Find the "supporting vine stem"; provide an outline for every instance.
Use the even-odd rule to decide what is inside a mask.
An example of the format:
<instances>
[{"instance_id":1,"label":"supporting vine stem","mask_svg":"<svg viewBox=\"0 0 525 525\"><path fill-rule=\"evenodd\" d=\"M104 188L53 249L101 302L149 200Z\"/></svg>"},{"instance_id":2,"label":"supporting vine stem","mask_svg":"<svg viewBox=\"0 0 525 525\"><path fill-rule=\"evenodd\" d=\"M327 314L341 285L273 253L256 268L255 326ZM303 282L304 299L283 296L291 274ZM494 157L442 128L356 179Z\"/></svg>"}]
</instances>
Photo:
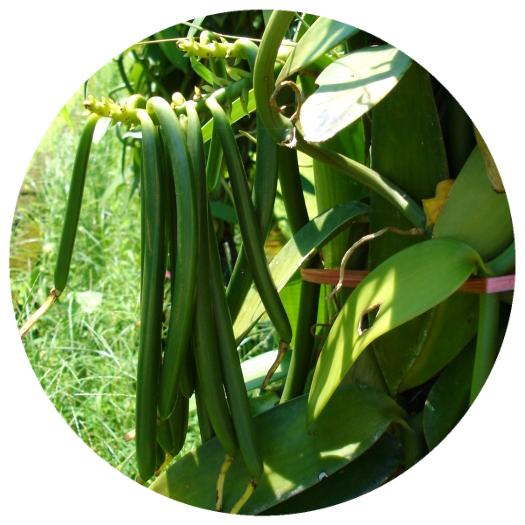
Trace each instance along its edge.
<instances>
[{"instance_id":1,"label":"supporting vine stem","mask_svg":"<svg viewBox=\"0 0 525 525\"><path fill-rule=\"evenodd\" d=\"M476 343L476 349L470 397L470 406L473 403L486 381L492 369L498 354L499 346L497 339L498 331L500 299L498 294L484 294L480 296L479 313L478 331Z\"/></svg>"},{"instance_id":2,"label":"supporting vine stem","mask_svg":"<svg viewBox=\"0 0 525 525\"><path fill-rule=\"evenodd\" d=\"M373 170L321 145L307 143L295 127L293 122L279 112L272 109L270 100L275 88L274 66L280 44L294 16L294 12L274 11L271 16L263 36L257 57L254 74L254 85L257 110L266 126L270 131L277 142L285 144L297 139L297 149L310 156L354 178L382 196L395 206L418 228L424 228L426 224L426 215L419 204L394 184Z\"/></svg>"}]
</instances>

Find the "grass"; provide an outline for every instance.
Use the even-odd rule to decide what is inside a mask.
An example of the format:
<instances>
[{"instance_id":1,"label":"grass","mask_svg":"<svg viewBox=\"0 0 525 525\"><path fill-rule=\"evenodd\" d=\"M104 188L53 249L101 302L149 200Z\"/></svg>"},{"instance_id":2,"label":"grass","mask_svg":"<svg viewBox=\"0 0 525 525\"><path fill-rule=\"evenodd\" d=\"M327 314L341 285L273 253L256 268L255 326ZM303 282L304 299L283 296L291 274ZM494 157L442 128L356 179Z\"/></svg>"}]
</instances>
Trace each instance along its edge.
<instances>
[{"instance_id":1,"label":"grass","mask_svg":"<svg viewBox=\"0 0 525 525\"><path fill-rule=\"evenodd\" d=\"M135 476L134 442L124 442L123 435L134 427L135 377L138 335L140 264L140 229L138 192L128 199L133 178L131 155L128 149L125 171L121 170L122 145L111 128L92 147L82 209L68 285L60 299L23 339L26 354L47 396L74 432L103 459L129 477ZM73 132L61 116L57 116L41 141L26 175L18 201L12 229L10 267L13 304L19 327L44 300L52 286L55 261L75 152L85 118L82 114L83 86L67 104L74 127ZM116 65L109 63L89 81L89 92L99 98L120 82ZM193 448L200 439L194 415L183 452ZM117 178L122 182L110 197L104 196L105 189Z\"/></svg>"}]
</instances>

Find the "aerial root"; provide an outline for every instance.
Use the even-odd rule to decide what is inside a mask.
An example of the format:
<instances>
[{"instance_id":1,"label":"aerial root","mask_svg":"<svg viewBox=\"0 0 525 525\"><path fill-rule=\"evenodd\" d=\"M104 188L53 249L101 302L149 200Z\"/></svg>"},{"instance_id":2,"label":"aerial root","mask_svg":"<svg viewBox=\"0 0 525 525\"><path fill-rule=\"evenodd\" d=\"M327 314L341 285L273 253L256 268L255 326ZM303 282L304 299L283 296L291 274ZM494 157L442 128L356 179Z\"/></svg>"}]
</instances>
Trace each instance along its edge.
<instances>
[{"instance_id":1,"label":"aerial root","mask_svg":"<svg viewBox=\"0 0 525 525\"><path fill-rule=\"evenodd\" d=\"M26 322L19 330L19 334L21 338L25 335L38 320L43 315L47 312L61 294L61 292L53 288L50 292L47 298L40 308L35 312L31 316Z\"/></svg>"},{"instance_id":2,"label":"aerial root","mask_svg":"<svg viewBox=\"0 0 525 525\"><path fill-rule=\"evenodd\" d=\"M261 386L261 390L264 390L273 375L281 363L285 353L289 348L289 344L284 342L285 341L280 341L279 343L277 356L274 362L270 368Z\"/></svg>"}]
</instances>

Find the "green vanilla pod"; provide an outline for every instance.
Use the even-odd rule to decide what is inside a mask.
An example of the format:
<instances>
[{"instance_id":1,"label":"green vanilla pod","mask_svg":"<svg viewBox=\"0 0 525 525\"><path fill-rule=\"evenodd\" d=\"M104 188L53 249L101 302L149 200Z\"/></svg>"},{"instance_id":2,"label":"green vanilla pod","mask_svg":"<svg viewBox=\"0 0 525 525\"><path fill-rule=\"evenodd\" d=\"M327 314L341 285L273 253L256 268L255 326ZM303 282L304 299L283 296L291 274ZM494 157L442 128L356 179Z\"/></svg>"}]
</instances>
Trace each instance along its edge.
<instances>
[{"instance_id":1,"label":"green vanilla pod","mask_svg":"<svg viewBox=\"0 0 525 525\"><path fill-rule=\"evenodd\" d=\"M181 450L185 441L188 428L189 410L189 399L180 393L178 394L174 410L167 421L169 425L173 442L173 449L171 453L172 456L176 456Z\"/></svg>"},{"instance_id":2,"label":"green vanilla pod","mask_svg":"<svg viewBox=\"0 0 525 525\"><path fill-rule=\"evenodd\" d=\"M208 207L208 228L211 287L211 294L221 369L232 418L240 449L248 469L256 482L260 479L263 471L263 463L256 435L239 358L226 296L223 284L221 263L212 222L210 210Z\"/></svg>"},{"instance_id":3,"label":"green vanilla pod","mask_svg":"<svg viewBox=\"0 0 525 525\"><path fill-rule=\"evenodd\" d=\"M197 373L205 404L216 435L225 451L234 458L238 450L238 444L225 396L219 361L211 297L208 239L207 231L208 215L204 148L199 119L194 105L189 104L187 108L188 118L188 147L193 166L197 192L198 228L199 255L197 263L197 288L194 318L194 353Z\"/></svg>"},{"instance_id":4,"label":"green vanilla pod","mask_svg":"<svg viewBox=\"0 0 525 525\"><path fill-rule=\"evenodd\" d=\"M142 133L142 156L145 205L145 226L144 263L140 316L140 334L137 373L136 410L136 454L139 473L142 480L146 481L152 477L156 469L157 443L156 437L158 386L161 357L162 318L165 269L165 216L163 191L162 159L160 155L160 144L157 130L145 110L140 110L138 114L141 121Z\"/></svg>"},{"instance_id":5,"label":"green vanilla pod","mask_svg":"<svg viewBox=\"0 0 525 525\"><path fill-rule=\"evenodd\" d=\"M264 243L271 225L276 193L278 177L278 147L258 116L257 117L257 141L256 156L257 160L252 195L257 221ZM253 281L249 265L245 247L242 245L226 292L231 316L233 323L237 317Z\"/></svg>"},{"instance_id":6,"label":"green vanilla pod","mask_svg":"<svg viewBox=\"0 0 525 525\"><path fill-rule=\"evenodd\" d=\"M184 218L177 221L177 254L185 254L176 258L175 274L170 277L174 280L174 285L168 331L163 363L161 371L158 413L160 419L167 419L173 410L180 384L180 379L186 356L192 326L195 297L195 288L198 240L197 235L197 213L195 183L192 166L184 134L178 120L168 102L159 97L152 97L147 104L147 111L156 115L166 142L166 146L171 161L176 193L177 218Z\"/></svg>"},{"instance_id":7,"label":"green vanilla pod","mask_svg":"<svg viewBox=\"0 0 525 525\"><path fill-rule=\"evenodd\" d=\"M280 346L287 348L292 338L292 331L287 315L271 277L262 242L261 236L247 182L244 168L232 129L229 124L226 114L216 100L209 98L206 103L212 114L218 128L231 182L233 195L244 245L246 249L248 260L255 284L269 317L278 333L281 341Z\"/></svg>"},{"instance_id":8,"label":"green vanilla pod","mask_svg":"<svg viewBox=\"0 0 525 525\"><path fill-rule=\"evenodd\" d=\"M315 339L311 332L311 328L317 321L320 288L320 284L301 281L299 308L295 336L295 342L289 369L280 402L283 403L292 398L303 394L309 370ZM296 150L280 147L279 152L279 177L282 196L293 235L309 222L309 218L304 198L300 177L297 154ZM317 254L307 263L307 267L322 267L320 258Z\"/></svg>"},{"instance_id":9,"label":"green vanilla pod","mask_svg":"<svg viewBox=\"0 0 525 525\"><path fill-rule=\"evenodd\" d=\"M202 391L196 371L194 369L195 377L195 399L198 419L199 431L200 429L201 442L204 443L215 436L215 432L212 425L204 400Z\"/></svg>"},{"instance_id":10,"label":"green vanilla pod","mask_svg":"<svg viewBox=\"0 0 525 525\"><path fill-rule=\"evenodd\" d=\"M88 119L83 129L76 155L73 170L70 186L66 211L64 219L54 276L54 284L56 291L61 293L65 288L67 283L71 261L79 219L89 157L95 126L100 117L98 115L92 114Z\"/></svg>"},{"instance_id":11,"label":"green vanilla pod","mask_svg":"<svg viewBox=\"0 0 525 525\"><path fill-rule=\"evenodd\" d=\"M165 453L173 455L174 446L174 442L170 425L169 420L163 420L158 423L156 429L157 443L161 446Z\"/></svg>"}]
</instances>

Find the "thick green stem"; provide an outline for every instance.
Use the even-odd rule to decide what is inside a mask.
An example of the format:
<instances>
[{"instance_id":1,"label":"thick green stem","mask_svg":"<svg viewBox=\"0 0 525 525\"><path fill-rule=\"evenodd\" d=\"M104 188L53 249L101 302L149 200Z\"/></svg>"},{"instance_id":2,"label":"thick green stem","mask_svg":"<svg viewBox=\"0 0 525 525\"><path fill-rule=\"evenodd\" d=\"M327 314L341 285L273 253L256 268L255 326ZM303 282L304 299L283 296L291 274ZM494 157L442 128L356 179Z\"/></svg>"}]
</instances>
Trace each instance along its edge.
<instances>
[{"instance_id":1,"label":"thick green stem","mask_svg":"<svg viewBox=\"0 0 525 525\"><path fill-rule=\"evenodd\" d=\"M415 227L425 229L427 220L426 216L421 206L405 192L380 174L360 163L320 145L308 143L297 133L297 149L313 158L322 162L350 176L355 180L361 183L377 193L387 200L399 209L403 215L409 219Z\"/></svg>"},{"instance_id":2,"label":"thick green stem","mask_svg":"<svg viewBox=\"0 0 525 525\"><path fill-rule=\"evenodd\" d=\"M276 193L278 168L278 150L267 129L261 125L259 115L257 115L257 161L252 196L255 212L263 242L266 240L271 224ZM252 283L253 279L244 245L241 245L238 257L227 290L228 303L233 323L238 315Z\"/></svg>"},{"instance_id":3,"label":"thick green stem","mask_svg":"<svg viewBox=\"0 0 525 525\"><path fill-rule=\"evenodd\" d=\"M497 356L499 347L497 339L499 314L499 303L500 299L499 294L482 294L480 297L478 330L471 391L470 398L470 406L472 404L481 390L492 369Z\"/></svg>"},{"instance_id":4,"label":"thick green stem","mask_svg":"<svg viewBox=\"0 0 525 525\"><path fill-rule=\"evenodd\" d=\"M311 332L311 328L317 321L320 285L303 281L300 288L299 312L295 334L295 342L289 370L281 399L281 403L303 394L309 369L310 361L315 340ZM281 192L292 232L294 236L303 226L309 222L309 218L304 199L299 172L297 154L295 150L287 148L280 148L279 155L279 178L281 186ZM321 267L321 261L318 254L308 262L307 267Z\"/></svg>"},{"instance_id":5,"label":"thick green stem","mask_svg":"<svg viewBox=\"0 0 525 525\"><path fill-rule=\"evenodd\" d=\"M279 47L294 16L294 12L273 11L263 36L255 64L254 79L256 107L265 125L270 131L277 143L288 142L293 136L293 125L290 120L272 109L270 105L270 100L275 88L274 67Z\"/></svg>"}]
</instances>

